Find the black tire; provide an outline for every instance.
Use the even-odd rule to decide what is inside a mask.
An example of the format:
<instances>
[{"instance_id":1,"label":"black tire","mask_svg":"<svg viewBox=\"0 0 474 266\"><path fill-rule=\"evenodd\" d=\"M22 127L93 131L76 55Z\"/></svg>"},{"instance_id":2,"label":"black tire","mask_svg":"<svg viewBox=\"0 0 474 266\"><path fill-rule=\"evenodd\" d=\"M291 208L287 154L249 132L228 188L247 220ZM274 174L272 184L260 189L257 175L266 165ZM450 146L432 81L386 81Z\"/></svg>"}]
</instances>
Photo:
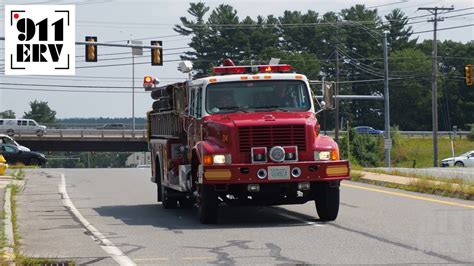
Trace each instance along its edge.
<instances>
[{"instance_id":1,"label":"black tire","mask_svg":"<svg viewBox=\"0 0 474 266\"><path fill-rule=\"evenodd\" d=\"M14 130L10 129L6 131L6 134L11 137L13 137L15 134Z\"/></svg>"},{"instance_id":2,"label":"black tire","mask_svg":"<svg viewBox=\"0 0 474 266\"><path fill-rule=\"evenodd\" d=\"M178 200L180 208L189 209L193 207L194 206L194 202L192 198L188 198L184 197Z\"/></svg>"},{"instance_id":3,"label":"black tire","mask_svg":"<svg viewBox=\"0 0 474 266\"><path fill-rule=\"evenodd\" d=\"M217 195L212 185L200 185L200 191L198 201L198 215L199 219L202 224L214 224L217 222L218 214L218 200Z\"/></svg>"},{"instance_id":4,"label":"black tire","mask_svg":"<svg viewBox=\"0 0 474 266\"><path fill-rule=\"evenodd\" d=\"M36 134L38 137L42 137L44 135L44 131L40 130L38 130L37 132L36 130Z\"/></svg>"},{"instance_id":5,"label":"black tire","mask_svg":"<svg viewBox=\"0 0 474 266\"><path fill-rule=\"evenodd\" d=\"M159 186L161 187L162 199L162 205L164 209L173 209L177 208L177 199L169 196L169 188L163 187L165 186Z\"/></svg>"},{"instance_id":6,"label":"black tire","mask_svg":"<svg viewBox=\"0 0 474 266\"><path fill-rule=\"evenodd\" d=\"M460 161L458 161L453 165L456 167L464 167L464 163Z\"/></svg>"},{"instance_id":7,"label":"black tire","mask_svg":"<svg viewBox=\"0 0 474 266\"><path fill-rule=\"evenodd\" d=\"M162 200L162 191L161 186L158 182L156 185L157 185L157 202L161 202Z\"/></svg>"},{"instance_id":8,"label":"black tire","mask_svg":"<svg viewBox=\"0 0 474 266\"><path fill-rule=\"evenodd\" d=\"M315 189L315 204L318 215L321 221L333 221L337 218L339 209L340 196L340 192L339 187L332 187L326 184L319 184Z\"/></svg>"}]
</instances>

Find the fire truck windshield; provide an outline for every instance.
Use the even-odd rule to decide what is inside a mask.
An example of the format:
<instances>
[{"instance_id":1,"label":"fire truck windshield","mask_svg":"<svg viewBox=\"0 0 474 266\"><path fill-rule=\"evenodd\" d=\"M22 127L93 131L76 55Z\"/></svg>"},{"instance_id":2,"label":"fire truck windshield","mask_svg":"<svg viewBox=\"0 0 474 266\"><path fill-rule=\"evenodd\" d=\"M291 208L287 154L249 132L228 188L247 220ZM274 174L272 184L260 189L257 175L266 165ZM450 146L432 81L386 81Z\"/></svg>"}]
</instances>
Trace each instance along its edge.
<instances>
[{"instance_id":1,"label":"fire truck windshield","mask_svg":"<svg viewBox=\"0 0 474 266\"><path fill-rule=\"evenodd\" d=\"M260 81L250 81L228 82L209 84L206 90L206 109L209 114L227 113L240 111L247 112L255 112L279 110L282 111L305 111L310 109L311 105L308 88L304 82L292 80L262 80Z\"/></svg>"}]
</instances>

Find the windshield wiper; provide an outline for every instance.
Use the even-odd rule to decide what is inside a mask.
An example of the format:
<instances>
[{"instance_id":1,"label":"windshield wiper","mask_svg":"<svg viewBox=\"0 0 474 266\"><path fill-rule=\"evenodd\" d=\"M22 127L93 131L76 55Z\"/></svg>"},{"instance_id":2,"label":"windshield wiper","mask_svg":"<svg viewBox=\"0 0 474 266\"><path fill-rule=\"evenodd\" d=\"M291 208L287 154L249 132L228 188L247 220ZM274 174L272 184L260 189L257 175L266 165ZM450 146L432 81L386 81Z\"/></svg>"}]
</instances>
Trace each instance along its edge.
<instances>
[{"instance_id":1,"label":"windshield wiper","mask_svg":"<svg viewBox=\"0 0 474 266\"><path fill-rule=\"evenodd\" d=\"M289 110L285 109L284 109L280 106L275 105L273 106L264 106L252 107L251 109L257 110L268 109L273 110L277 110L285 112L289 112Z\"/></svg>"},{"instance_id":2,"label":"windshield wiper","mask_svg":"<svg viewBox=\"0 0 474 266\"><path fill-rule=\"evenodd\" d=\"M243 107L237 106L226 106L224 107L218 107L219 111L223 110L224 111L235 111L248 112L244 109L241 108Z\"/></svg>"}]
</instances>

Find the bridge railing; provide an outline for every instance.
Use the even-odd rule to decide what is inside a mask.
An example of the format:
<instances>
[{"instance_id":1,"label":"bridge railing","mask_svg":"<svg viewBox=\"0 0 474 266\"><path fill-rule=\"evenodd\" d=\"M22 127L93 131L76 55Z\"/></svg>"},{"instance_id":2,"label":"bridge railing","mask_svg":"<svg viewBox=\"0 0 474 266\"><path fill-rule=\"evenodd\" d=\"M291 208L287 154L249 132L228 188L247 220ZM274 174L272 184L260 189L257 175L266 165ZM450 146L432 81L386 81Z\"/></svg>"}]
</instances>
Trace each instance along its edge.
<instances>
[{"instance_id":1,"label":"bridge railing","mask_svg":"<svg viewBox=\"0 0 474 266\"><path fill-rule=\"evenodd\" d=\"M126 138L128 139L133 138L137 138L144 139L147 135L146 130L136 130L134 131L130 129L118 130L113 130L105 129L101 130L97 129L48 129L42 137L36 136L36 133L19 133L14 137L23 138L27 137L46 138Z\"/></svg>"}]
</instances>

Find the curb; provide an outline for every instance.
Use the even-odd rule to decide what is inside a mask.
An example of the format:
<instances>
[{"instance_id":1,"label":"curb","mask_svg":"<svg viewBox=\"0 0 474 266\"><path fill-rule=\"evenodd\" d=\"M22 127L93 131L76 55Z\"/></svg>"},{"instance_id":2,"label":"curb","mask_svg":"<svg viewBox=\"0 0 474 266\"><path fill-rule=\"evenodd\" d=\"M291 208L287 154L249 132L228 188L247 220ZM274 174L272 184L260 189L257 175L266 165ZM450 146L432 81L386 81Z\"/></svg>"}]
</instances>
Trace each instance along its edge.
<instances>
[{"instance_id":1,"label":"curb","mask_svg":"<svg viewBox=\"0 0 474 266\"><path fill-rule=\"evenodd\" d=\"M15 255L13 247L14 247L14 236L12 220L11 199L11 189L9 186L6 190L5 197L4 209L5 215L5 231L6 245L3 249L3 254L4 252L3 258L8 264L9 265L15 265Z\"/></svg>"}]
</instances>

